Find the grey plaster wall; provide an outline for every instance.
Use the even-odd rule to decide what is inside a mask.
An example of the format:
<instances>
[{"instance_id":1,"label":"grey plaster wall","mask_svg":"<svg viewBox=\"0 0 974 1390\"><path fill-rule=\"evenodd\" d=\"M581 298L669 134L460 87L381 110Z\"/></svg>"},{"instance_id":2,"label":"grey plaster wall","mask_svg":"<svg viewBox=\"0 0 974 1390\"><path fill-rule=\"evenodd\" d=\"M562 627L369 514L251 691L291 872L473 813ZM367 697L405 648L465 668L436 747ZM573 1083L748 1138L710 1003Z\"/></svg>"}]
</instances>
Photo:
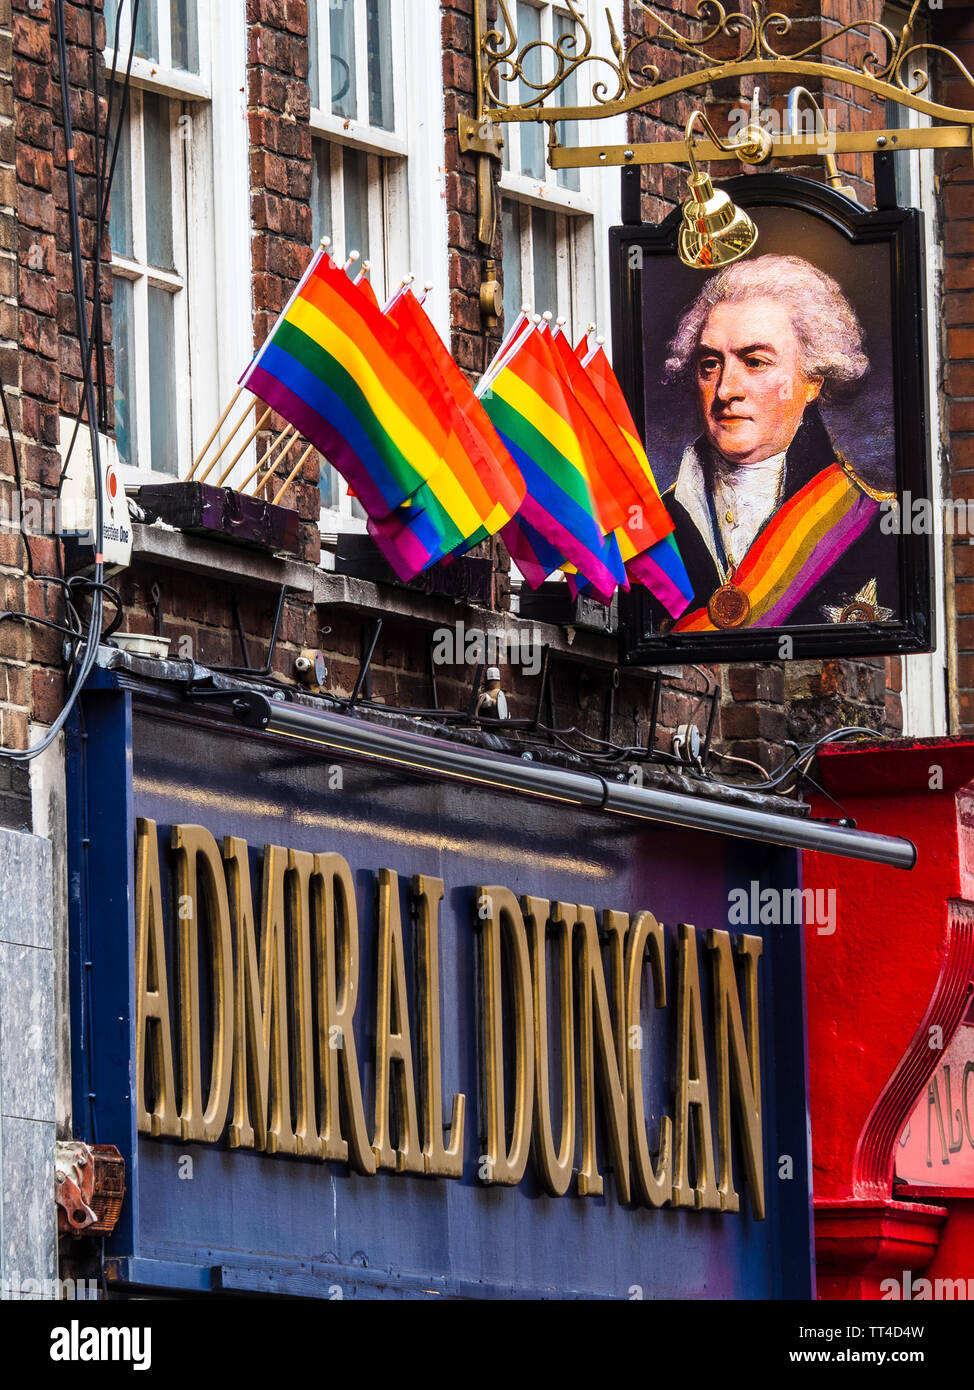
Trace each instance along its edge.
<instances>
[{"instance_id":1,"label":"grey plaster wall","mask_svg":"<svg viewBox=\"0 0 974 1390\"><path fill-rule=\"evenodd\" d=\"M29 1280L49 1283L57 1277L57 1238L53 1183L56 1135L54 938L52 900L52 854L50 841L0 828L0 1295L10 1293Z\"/></svg>"}]
</instances>

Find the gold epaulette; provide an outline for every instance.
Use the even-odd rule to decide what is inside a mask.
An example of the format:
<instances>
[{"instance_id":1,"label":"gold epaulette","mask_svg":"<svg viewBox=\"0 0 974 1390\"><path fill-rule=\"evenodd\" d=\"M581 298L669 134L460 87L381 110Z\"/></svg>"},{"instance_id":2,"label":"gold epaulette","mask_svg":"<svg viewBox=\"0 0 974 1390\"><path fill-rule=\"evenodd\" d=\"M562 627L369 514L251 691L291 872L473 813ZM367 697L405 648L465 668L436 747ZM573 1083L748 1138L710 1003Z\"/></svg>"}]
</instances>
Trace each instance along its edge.
<instances>
[{"instance_id":1,"label":"gold epaulette","mask_svg":"<svg viewBox=\"0 0 974 1390\"><path fill-rule=\"evenodd\" d=\"M836 459L845 474L856 488L871 499L878 502L897 500L897 493L888 491L881 491L870 486L856 472L850 463L840 451L836 451Z\"/></svg>"}]
</instances>

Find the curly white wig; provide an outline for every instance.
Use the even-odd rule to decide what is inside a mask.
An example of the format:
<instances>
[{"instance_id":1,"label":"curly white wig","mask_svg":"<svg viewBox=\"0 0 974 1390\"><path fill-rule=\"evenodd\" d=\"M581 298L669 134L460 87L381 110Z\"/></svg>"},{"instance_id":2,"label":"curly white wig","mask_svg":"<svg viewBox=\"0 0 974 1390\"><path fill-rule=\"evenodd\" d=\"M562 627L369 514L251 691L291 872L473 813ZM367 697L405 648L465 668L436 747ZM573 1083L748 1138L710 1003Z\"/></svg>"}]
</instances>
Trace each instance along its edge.
<instances>
[{"instance_id":1,"label":"curly white wig","mask_svg":"<svg viewBox=\"0 0 974 1390\"><path fill-rule=\"evenodd\" d=\"M836 280L798 256L764 255L753 260L739 261L712 276L683 317L669 347L665 378L673 381L692 368L704 326L713 307L722 302L739 302L766 297L788 307L799 347L802 370L809 379L823 381L823 396L863 379L869 369L860 322Z\"/></svg>"}]
</instances>

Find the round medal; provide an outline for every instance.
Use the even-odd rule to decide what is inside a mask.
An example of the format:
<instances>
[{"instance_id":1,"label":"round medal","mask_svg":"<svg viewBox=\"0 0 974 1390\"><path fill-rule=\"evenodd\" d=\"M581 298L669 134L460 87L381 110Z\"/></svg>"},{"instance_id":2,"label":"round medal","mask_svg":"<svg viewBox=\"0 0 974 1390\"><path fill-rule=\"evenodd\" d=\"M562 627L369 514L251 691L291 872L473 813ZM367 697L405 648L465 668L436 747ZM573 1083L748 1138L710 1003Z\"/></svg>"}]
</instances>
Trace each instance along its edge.
<instances>
[{"instance_id":1,"label":"round medal","mask_svg":"<svg viewBox=\"0 0 974 1390\"><path fill-rule=\"evenodd\" d=\"M849 604L842 612L840 620L843 623L868 622L875 622L877 615L873 606L861 600L856 600Z\"/></svg>"},{"instance_id":2,"label":"round medal","mask_svg":"<svg viewBox=\"0 0 974 1390\"><path fill-rule=\"evenodd\" d=\"M718 629L734 629L744 626L748 622L751 612L750 600L744 590L729 582L719 588L710 599L708 606L708 614L711 621Z\"/></svg>"}]
</instances>

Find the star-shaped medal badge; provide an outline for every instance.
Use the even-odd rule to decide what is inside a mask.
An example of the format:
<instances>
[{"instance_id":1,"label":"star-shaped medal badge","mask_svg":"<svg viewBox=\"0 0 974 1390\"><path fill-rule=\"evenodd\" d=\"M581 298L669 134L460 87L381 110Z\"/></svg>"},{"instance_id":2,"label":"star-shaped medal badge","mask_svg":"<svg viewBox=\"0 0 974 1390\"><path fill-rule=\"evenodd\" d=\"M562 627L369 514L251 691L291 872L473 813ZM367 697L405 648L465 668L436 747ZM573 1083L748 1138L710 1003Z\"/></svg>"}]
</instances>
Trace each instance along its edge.
<instances>
[{"instance_id":1,"label":"star-shaped medal badge","mask_svg":"<svg viewBox=\"0 0 974 1390\"><path fill-rule=\"evenodd\" d=\"M845 601L844 606L823 606L823 612L829 621L836 624L886 622L894 617L893 610L880 606L878 598L878 582L875 578L868 581L854 597Z\"/></svg>"}]
</instances>

